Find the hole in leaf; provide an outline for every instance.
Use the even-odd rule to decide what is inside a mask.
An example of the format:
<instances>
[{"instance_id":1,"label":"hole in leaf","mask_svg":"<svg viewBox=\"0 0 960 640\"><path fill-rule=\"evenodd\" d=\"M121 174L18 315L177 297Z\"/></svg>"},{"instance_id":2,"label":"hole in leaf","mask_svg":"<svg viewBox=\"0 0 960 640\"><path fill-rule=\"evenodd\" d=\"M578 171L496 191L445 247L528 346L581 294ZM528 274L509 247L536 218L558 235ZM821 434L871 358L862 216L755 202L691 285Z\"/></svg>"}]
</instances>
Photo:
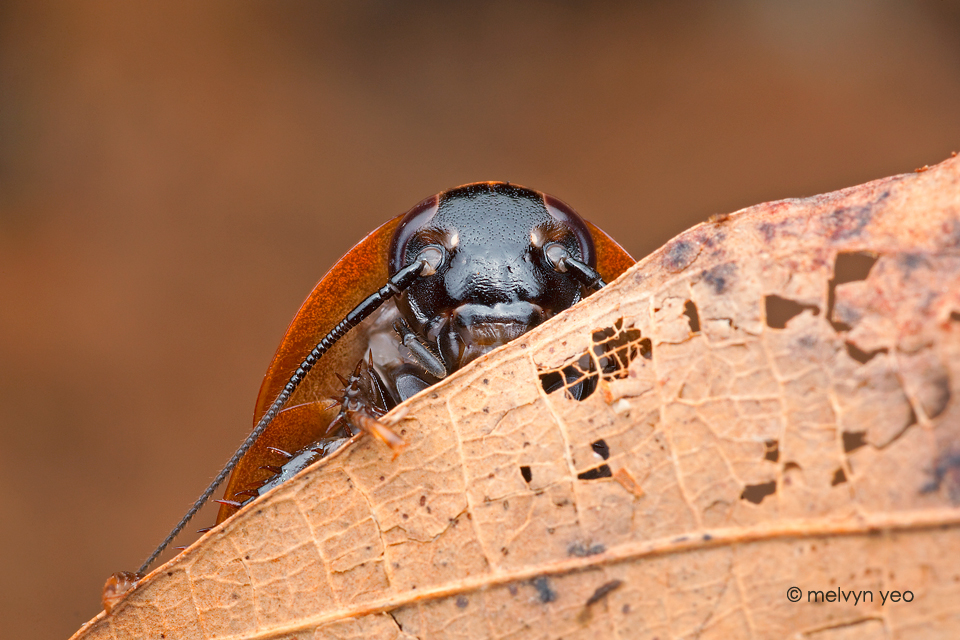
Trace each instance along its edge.
<instances>
[{"instance_id":1,"label":"hole in leaf","mask_svg":"<svg viewBox=\"0 0 960 640\"><path fill-rule=\"evenodd\" d=\"M690 300L686 300L684 307L684 313L687 317L691 333L700 333L700 323L698 310L694 302Z\"/></svg>"},{"instance_id":2,"label":"hole in leaf","mask_svg":"<svg viewBox=\"0 0 960 640\"><path fill-rule=\"evenodd\" d=\"M754 485L747 485L744 489L741 495L741 499L749 501L755 504L760 504L764 498L776 492L776 480L765 483Z\"/></svg>"},{"instance_id":3,"label":"hole in leaf","mask_svg":"<svg viewBox=\"0 0 960 640\"><path fill-rule=\"evenodd\" d=\"M878 255L868 252L851 252L847 253L839 253L836 258L834 268L834 277L828 281L828 295L826 317L836 331L849 331L852 327L842 322L838 322L833 319L835 300L835 289L837 285L868 279L867 278L871 269L878 259Z\"/></svg>"},{"instance_id":4,"label":"hole in leaf","mask_svg":"<svg viewBox=\"0 0 960 640\"><path fill-rule=\"evenodd\" d=\"M558 370L543 373L539 375L544 391L549 394L563 389L565 394L572 399L580 401L586 400L596 389L598 378L596 371L595 364L588 354L583 354L578 360Z\"/></svg>"},{"instance_id":5,"label":"hole in leaf","mask_svg":"<svg viewBox=\"0 0 960 640\"><path fill-rule=\"evenodd\" d=\"M602 439L596 441L591 444L593 451L598 455L604 460L609 459L610 455L609 445Z\"/></svg>"},{"instance_id":6,"label":"hole in leaf","mask_svg":"<svg viewBox=\"0 0 960 640\"><path fill-rule=\"evenodd\" d=\"M865 351L859 348L848 340L845 344L846 350L849 356L861 364L865 364L875 357L877 355L881 353L888 354L888 348L881 348L868 352Z\"/></svg>"},{"instance_id":7,"label":"hole in leaf","mask_svg":"<svg viewBox=\"0 0 960 640\"><path fill-rule=\"evenodd\" d=\"M784 329L789 321L807 309L812 310L815 315L819 314L819 309L816 305L804 304L772 294L765 296L765 309L766 323L770 328L779 329Z\"/></svg>"},{"instance_id":8,"label":"hole in leaf","mask_svg":"<svg viewBox=\"0 0 960 640\"><path fill-rule=\"evenodd\" d=\"M522 476L524 480L527 484L531 483L532 479L532 474L530 466L525 465L520 467L520 471Z\"/></svg>"},{"instance_id":9,"label":"hole in leaf","mask_svg":"<svg viewBox=\"0 0 960 640\"><path fill-rule=\"evenodd\" d=\"M578 474L578 479L583 480L593 480L603 478L609 478L613 476L610 467L605 464L600 466Z\"/></svg>"},{"instance_id":10,"label":"hole in leaf","mask_svg":"<svg viewBox=\"0 0 960 640\"><path fill-rule=\"evenodd\" d=\"M618 319L613 327L594 332L592 339L594 343L593 352L599 362L599 366L605 380L628 378L628 367L633 360L645 350L652 356L652 346L649 339L641 339L641 332L633 327L623 328L623 319ZM650 355L642 357L649 359ZM645 346L640 343L646 342Z\"/></svg>"},{"instance_id":11,"label":"hole in leaf","mask_svg":"<svg viewBox=\"0 0 960 640\"><path fill-rule=\"evenodd\" d=\"M549 394L562 389L568 397L580 401L587 399L595 390L600 379L609 380L627 378L629 365L638 356L648 360L652 358L652 344L649 339L641 337L640 331L632 327L623 328L623 319L618 319L613 327L595 331L592 336L593 345L590 349L560 368L541 372L539 376L543 389Z\"/></svg>"},{"instance_id":12,"label":"hole in leaf","mask_svg":"<svg viewBox=\"0 0 960 640\"><path fill-rule=\"evenodd\" d=\"M835 472L831 482L831 486L836 486L840 484L845 483L847 480L844 470L841 468L837 468Z\"/></svg>"},{"instance_id":13,"label":"hole in leaf","mask_svg":"<svg viewBox=\"0 0 960 640\"><path fill-rule=\"evenodd\" d=\"M842 435L844 449L845 453L849 453L867 444L865 440L865 431L845 431Z\"/></svg>"},{"instance_id":14,"label":"hole in leaf","mask_svg":"<svg viewBox=\"0 0 960 640\"><path fill-rule=\"evenodd\" d=\"M779 458L779 444L777 440L768 440L764 442L765 448L765 452L764 459L773 462L778 462Z\"/></svg>"},{"instance_id":15,"label":"hole in leaf","mask_svg":"<svg viewBox=\"0 0 960 640\"><path fill-rule=\"evenodd\" d=\"M868 278L870 271L876 262L879 256L871 252L842 252L837 255L835 263L833 280L835 284L843 284L849 282L864 280Z\"/></svg>"}]
</instances>

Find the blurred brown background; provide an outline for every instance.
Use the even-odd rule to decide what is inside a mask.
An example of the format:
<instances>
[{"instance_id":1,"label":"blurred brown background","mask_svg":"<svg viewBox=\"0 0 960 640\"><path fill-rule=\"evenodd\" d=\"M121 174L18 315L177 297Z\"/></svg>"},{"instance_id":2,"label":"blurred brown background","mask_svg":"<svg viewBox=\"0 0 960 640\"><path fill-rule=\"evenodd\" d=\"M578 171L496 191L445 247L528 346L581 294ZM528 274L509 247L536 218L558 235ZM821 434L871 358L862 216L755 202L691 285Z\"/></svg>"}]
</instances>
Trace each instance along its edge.
<instances>
[{"instance_id":1,"label":"blurred brown background","mask_svg":"<svg viewBox=\"0 0 960 640\"><path fill-rule=\"evenodd\" d=\"M259 381L290 318L329 265L376 225L439 190L465 182L495 179L515 181L560 196L641 257L707 216L769 200L818 194L938 162L960 147L960 4L946 0L686 3L496 2L203 3L0 3L0 474L0 614L5 638L65 638L99 610L100 585L112 571L136 568L247 434ZM212 510L196 526L212 522Z\"/></svg>"}]
</instances>

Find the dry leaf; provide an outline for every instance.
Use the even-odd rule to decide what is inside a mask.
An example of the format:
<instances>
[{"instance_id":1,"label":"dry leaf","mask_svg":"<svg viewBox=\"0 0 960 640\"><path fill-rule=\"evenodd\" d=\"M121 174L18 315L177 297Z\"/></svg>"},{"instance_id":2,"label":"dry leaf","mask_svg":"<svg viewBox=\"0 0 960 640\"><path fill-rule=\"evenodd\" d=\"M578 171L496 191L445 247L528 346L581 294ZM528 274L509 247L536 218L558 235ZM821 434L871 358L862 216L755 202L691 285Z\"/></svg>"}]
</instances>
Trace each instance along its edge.
<instances>
[{"instance_id":1,"label":"dry leaf","mask_svg":"<svg viewBox=\"0 0 960 640\"><path fill-rule=\"evenodd\" d=\"M960 634L960 403L953 400L960 379L960 159L922 171L812 198L763 204L693 228L648 257L607 289L409 402L409 412L396 426L409 445L396 459L373 438L363 438L257 501L140 583L108 616L101 614L74 637L93 638L741 638L955 638ZM588 398L577 401L564 391L544 392L557 379Z\"/></svg>"}]
</instances>

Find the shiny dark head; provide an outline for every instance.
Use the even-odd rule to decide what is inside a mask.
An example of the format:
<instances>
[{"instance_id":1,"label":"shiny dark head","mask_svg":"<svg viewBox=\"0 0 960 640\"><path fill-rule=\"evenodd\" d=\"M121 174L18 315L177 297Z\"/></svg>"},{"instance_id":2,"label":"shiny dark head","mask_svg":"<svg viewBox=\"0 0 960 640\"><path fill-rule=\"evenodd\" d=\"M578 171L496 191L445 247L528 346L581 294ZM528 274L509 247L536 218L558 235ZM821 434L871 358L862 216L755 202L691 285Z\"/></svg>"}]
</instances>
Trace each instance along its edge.
<instances>
[{"instance_id":1,"label":"shiny dark head","mask_svg":"<svg viewBox=\"0 0 960 640\"><path fill-rule=\"evenodd\" d=\"M391 275L416 259L428 246L442 249L443 259L435 273L417 279L398 300L399 310L411 329L437 348L449 373L482 354L518 336L579 301L583 294L582 284L550 262L554 253L566 254L593 268L596 262L593 240L583 220L573 209L553 197L509 183L485 182L456 187L421 202L403 218L392 240L390 260Z\"/></svg>"},{"instance_id":2,"label":"shiny dark head","mask_svg":"<svg viewBox=\"0 0 960 640\"><path fill-rule=\"evenodd\" d=\"M325 435L295 456L271 445L265 448L286 455L292 464L308 464L319 450L324 455L360 430L376 434L396 449L402 441L377 419L401 402L442 379L479 356L519 336L560 311L577 303L586 292L606 286L598 269L593 232L599 233L605 269L617 276L633 260L598 229L588 226L572 209L553 197L508 183L488 182L460 186L423 201L399 220L387 223L358 244L322 279L289 328L261 389L261 399L272 397L269 405L258 402L256 426L235 454L139 570L142 575L235 468L219 519L271 483L262 481L247 489L245 469L269 470L252 451L272 424L286 424L287 419L276 420L318 362L329 372L336 372L337 362L327 356L350 331L369 318L388 301L396 300L397 309L379 317L391 321L397 339L385 350L392 355L379 362L374 361L372 345L368 343L369 361L360 360L342 392L336 417L324 425ZM330 303L343 293L356 295L349 283L377 286L334 322ZM389 273L385 283L381 278L383 242L394 227L387 264ZM303 352L303 337L322 336L309 353L294 360L287 356ZM317 333L316 322L331 321L325 331ZM280 477L297 472L287 465L279 470ZM370 342L377 332L368 326Z\"/></svg>"}]
</instances>

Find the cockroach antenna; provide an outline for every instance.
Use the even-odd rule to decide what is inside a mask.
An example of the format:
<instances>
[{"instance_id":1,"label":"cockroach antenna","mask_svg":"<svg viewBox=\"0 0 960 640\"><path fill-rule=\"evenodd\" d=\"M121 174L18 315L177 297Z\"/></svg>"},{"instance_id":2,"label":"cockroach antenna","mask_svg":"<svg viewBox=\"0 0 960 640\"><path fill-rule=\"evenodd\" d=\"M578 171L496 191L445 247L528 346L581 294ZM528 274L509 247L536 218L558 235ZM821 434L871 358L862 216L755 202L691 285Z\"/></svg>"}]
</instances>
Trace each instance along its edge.
<instances>
[{"instance_id":1,"label":"cockroach antenna","mask_svg":"<svg viewBox=\"0 0 960 640\"><path fill-rule=\"evenodd\" d=\"M352 328L366 318L385 302L407 289L422 272L435 272L444 255L435 247L426 247L412 263L400 270L381 288L358 305L326 335L302 361L283 389L249 435L209 485L165 538L143 563L138 570L138 574L145 574L147 570L205 504L283 408L294 392L317 361Z\"/></svg>"}]
</instances>

